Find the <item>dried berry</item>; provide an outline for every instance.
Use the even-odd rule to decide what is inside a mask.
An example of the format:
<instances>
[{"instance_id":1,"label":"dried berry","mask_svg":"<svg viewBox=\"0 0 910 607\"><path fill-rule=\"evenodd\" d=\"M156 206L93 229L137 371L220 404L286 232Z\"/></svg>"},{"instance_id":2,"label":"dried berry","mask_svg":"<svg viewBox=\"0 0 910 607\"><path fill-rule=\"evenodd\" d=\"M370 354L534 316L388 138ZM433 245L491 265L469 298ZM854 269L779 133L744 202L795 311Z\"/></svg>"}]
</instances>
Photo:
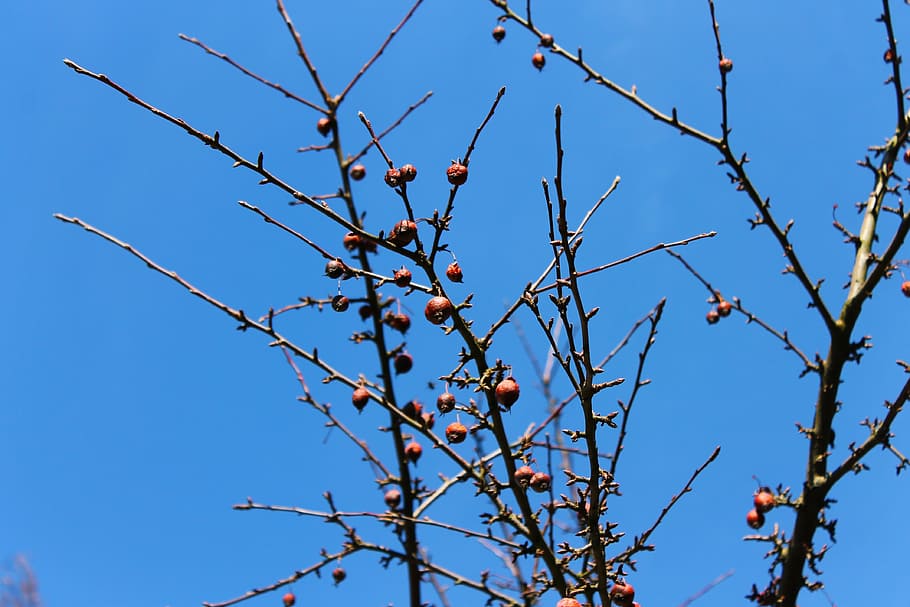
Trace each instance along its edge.
<instances>
[{"instance_id":1,"label":"dried berry","mask_svg":"<svg viewBox=\"0 0 910 607\"><path fill-rule=\"evenodd\" d=\"M436 406L440 413L444 414L450 412L455 408L456 400L453 394L448 392L444 392L437 397Z\"/></svg>"},{"instance_id":2,"label":"dried berry","mask_svg":"<svg viewBox=\"0 0 910 607\"><path fill-rule=\"evenodd\" d=\"M407 268L403 267L400 269L395 271L393 275L393 280L396 285L403 288L409 286L412 278L412 274Z\"/></svg>"},{"instance_id":3,"label":"dried berry","mask_svg":"<svg viewBox=\"0 0 910 607\"><path fill-rule=\"evenodd\" d=\"M373 312L373 306L370 304L364 304L358 308L358 313L361 319L365 321L371 317Z\"/></svg>"},{"instance_id":4,"label":"dried berry","mask_svg":"<svg viewBox=\"0 0 910 607\"><path fill-rule=\"evenodd\" d=\"M720 71L724 73L728 73L732 71L733 67L733 63L731 59L724 57L719 62L719 67Z\"/></svg>"},{"instance_id":5,"label":"dried berry","mask_svg":"<svg viewBox=\"0 0 910 607\"><path fill-rule=\"evenodd\" d=\"M411 324L410 318L404 314L394 314L388 313L384 320L391 328L400 332L403 334L407 332Z\"/></svg>"},{"instance_id":6,"label":"dried berry","mask_svg":"<svg viewBox=\"0 0 910 607\"><path fill-rule=\"evenodd\" d=\"M505 38L506 34L506 30L502 25L497 25L492 31L492 36L497 43L501 42Z\"/></svg>"},{"instance_id":7,"label":"dried berry","mask_svg":"<svg viewBox=\"0 0 910 607\"><path fill-rule=\"evenodd\" d=\"M461 283L463 279L463 273L457 261L454 261L450 264L449 264L445 272L448 279L453 282L457 283Z\"/></svg>"},{"instance_id":8,"label":"dried berry","mask_svg":"<svg viewBox=\"0 0 910 607\"><path fill-rule=\"evenodd\" d=\"M406 164L398 169L399 171L400 180L403 182L410 182L414 180L417 175L417 170L415 166L411 164Z\"/></svg>"},{"instance_id":9,"label":"dried berry","mask_svg":"<svg viewBox=\"0 0 910 607\"><path fill-rule=\"evenodd\" d=\"M891 49L889 48L884 52L883 57L884 62L889 63L893 62L893 53Z\"/></svg>"},{"instance_id":10,"label":"dried berry","mask_svg":"<svg viewBox=\"0 0 910 607\"><path fill-rule=\"evenodd\" d=\"M759 513L765 513L771 510L775 505L775 498L770 489L766 487L763 487L755 493L753 500L755 508Z\"/></svg>"},{"instance_id":11,"label":"dried berry","mask_svg":"<svg viewBox=\"0 0 910 607\"><path fill-rule=\"evenodd\" d=\"M364 165L360 164L355 164L350 169L350 176L353 180L358 181L362 180L366 174L366 170Z\"/></svg>"},{"instance_id":12,"label":"dried berry","mask_svg":"<svg viewBox=\"0 0 910 607\"><path fill-rule=\"evenodd\" d=\"M747 523L750 527L754 529L758 529L764 525L765 519L764 515L756 509L748 511L746 518Z\"/></svg>"},{"instance_id":13,"label":"dried berry","mask_svg":"<svg viewBox=\"0 0 910 607\"><path fill-rule=\"evenodd\" d=\"M412 369L413 363L413 357L407 353L400 353L395 358L393 363L396 374L403 374L408 372Z\"/></svg>"},{"instance_id":14,"label":"dried berry","mask_svg":"<svg viewBox=\"0 0 910 607\"><path fill-rule=\"evenodd\" d=\"M423 404L416 400L411 400L405 404L402 408L402 412L407 416L413 419L417 419L420 417L423 410Z\"/></svg>"},{"instance_id":15,"label":"dried berry","mask_svg":"<svg viewBox=\"0 0 910 607\"><path fill-rule=\"evenodd\" d=\"M393 168L389 168L385 174L384 179L385 183L391 187L397 187L401 181L401 177L399 169Z\"/></svg>"},{"instance_id":16,"label":"dried berry","mask_svg":"<svg viewBox=\"0 0 910 607\"><path fill-rule=\"evenodd\" d=\"M350 251L354 251L359 247L361 240L360 236L352 232L348 232L343 239L343 245L346 250Z\"/></svg>"},{"instance_id":17,"label":"dried berry","mask_svg":"<svg viewBox=\"0 0 910 607\"><path fill-rule=\"evenodd\" d=\"M450 424L446 427L445 434L446 438L449 443L460 443L464 441L468 432L467 427L457 421Z\"/></svg>"},{"instance_id":18,"label":"dried berry","mask_svg":"<svg viewBox=\"0 0 910 607\"><path fill-rule=\"evenodd\" d=\"M428 429L432 429L435 424L435 412L424 412L422 415L422 420L424 424Z\"/></svg>"},{"instance_id":19,"label":"dried berry","mask_svg":"<svg viewBox=\"0 0 910 607\"><path fill-rule=\"evenodd\" d=\"M289 593L284 594L282 598L283 603L285 607L291 607L295 604L296 600L296 596L291 592L287 592Z\"/></svg>"},{"instance_id":20,"label":"dried berry","mask_svg":"<svg viewBox=\"0 0 910 607\"><path fill-rule=\"evenodd\" d=\"M706 315L706 321L710 324L714 324L718 322L720 318L719 312L715 309L711 309Z\"/></svg>"},{"instance_id":21,"label":"dried berry","mask_svg":"<svg viewBox=\"0 0 910 607\"><path fill-rule=\"evenodd\" d=\"M369 398L369 392L363 387L358 387L353 391L352 396L352 403L358 411L362 411L364 407L368 404Z\"/></svg>"},{"instance_id":22,"label":"dried berry","mask_svg":"<svg viewBox=\"0 0 910 607\"><path fill-rule=\"evenodd\" d=\"M495 389L495 398L498 403L506 407L511 407L519 399L520 393L520 388L518 383L511 377L507 377L498 384Z\"/></svg>"},{"instance_id":23,"label":"dried berry","mask_svg":"<svg viewBox=\"0 0 910 607\"><path fill-rule=\"evenodd\" d=\"M621 607L631 607L634 600L635 591L632 585L624 582L616 582L610 590L610 597L613 603Z\"/></svg>"},{"instance_id":24,"label":"dried berry","mask_svg":"<svg viewBox=\"0 0 910 607\"><path fill-rule=\"evenodd\" d=\"M420 458L422 454L422 448L416 441L412 441L405 446L404 452L407 459L416 464Z\"/></svg>"},{"instance_id":25,"label":"dried berry","mask_svg":"<svg viewBox=\"0 0 910 607\"><path fill-rule=\"evenodd\" d=\"M901 285L901 291L905 297L910 297L910 281L904 281Z\"/></svg>"},{"instance_id":26,"label":"dried berry","mask_svg":"<svg viewBox=\"0 0 910 607\"><path fill-rule=\"evenodd\" d=\"M346 572L343 568L339 567L332 570L332 577L336 585L340 583L346 579Z\"/></svg>"},{"instance_id":27,"label":"dried berry","mask_svg":"<svg viewBox=\"0 0 910 607\"><path fill-rule=\"evenodd\" d=\"M532 55L532 65L539 70L542 70L545 65L546 61L545 56L541 52L537 52Z\"/></svg>"},{"instance_id":28,"label":"dried berry","mask_svg":"<svg viewBox=\"0 0 910 607\"><path fill-rule=\"evenodd\" d=\"M546 48L550 48L553 46L554 42L553 36L549 34L544 34L540 37L539 44L540 46Z\"/></svg>"},{"instance_id":29,"label":"dried berry","mask_svg":"<svg viewBox=\"0 0 910 607\"><path fill-rule=\"evenodd\" d=\"M514 478L519 485L526 488L535 474L533 469L530 466L524 465L515 470Z\"/></svg>"},{"instance_id":30,"label":"dried berry","mask_svg":"<svg viewBox=\"0 0 910 607\"><path fill-rule=\"evenodd\" d=\"M391 509L395 509L400 505L401 499L401 495L400 490L394 488L387 491L384 496L384 500L387 506Z\"/></svg>"},{"instance_id":31,"label":"dried berry","mask_svg":"<svg viewBox=\"0 0 910 607\"><path fill-rule=\"evenodd\" d=\"M539 493L547 492L551 485L551 478L549 474L542 472L537 472L530 478L529 484L532 490Z\"/></svg>"},{"instance_id":32,"label":"dried berry","mask_svg":"<svg viewBox=\"0 0 910 607\"><path fill-rule=\"evenodd\" d=\"M725 300L721 300L717 306L717 312L720 317L725 317L729 316L732 310L733 306L729 301Z\"/></svg>"},{"instance_id":33,"label":"dried berry","mask_svg":"<svg viewBox=\"0 0 910 607\"><path fill-rule=\"evenodd\" d=\"M459 162L454 162L446 170L447 179L449 183L458 186L462 185L466 182L468 175L468 168Z\"/></svg>"},{"instance_id":34,"label":"dried berry","mask_svg":"<svg viewBox=\"0 0 910 607\"><path fill-rule=\"evenodd\" d=\"M402 247L411 243L417 235L417 227L415 222L406 219L400 221L395 224L388 235L387 240L394 245Z\"/></svg>"},{"instance_id":35,"label":"dried berry","mask_svg":"<svg viewBox=\"0 0 910 607\"><path fill-rule=\"evenodd\" d=\"M429 300L425 308L425 316L427 320L436 325L440 325L450 318L453 312L453 305L447 298L440 296L435 296Z\"/></svg>"},{"instance_id":36,"label":"dried berry","mask_svg":"<svg viewBox=\"0 0 910 607\"><path fill-rule=\"evenodd\" d=\"M342 276L345 272L346 268L345 264L339 259L334 259L326 263L325 270L325 275L331 278L338 278Z\"/></svg>"},{"instance_id":37,"label":"dried berry","mask_svg":"<svg viewBox=\"0 0 910 607\"><path fill-rule=\"evenodd\" d=\"M333 123L332 119L326 117L318 119L316 127L318 132L323 136L328 136L332 129Z\"/></svg>"},{"instance_id":38,"label":"dried berry","mask_svg":"<svg viewBox=\"0 0 910 607\"><path fill-rule=\"evenodd\" d=\"M343 295L339 294L332 298L331 305L334 311L339 312L344 312L349 308L350 302L349 298Z\"/></svg>"},{"instance_id":39,"label":"dried berry","mask_svg":"<svg viewBox=\"0 0 910 607\"><path fill-rule=\"evenodd\" d=\"M556 607L581 607L581 603L577 600L571 597L564 597L557 602Z\"/></svg>"}]
</instances>

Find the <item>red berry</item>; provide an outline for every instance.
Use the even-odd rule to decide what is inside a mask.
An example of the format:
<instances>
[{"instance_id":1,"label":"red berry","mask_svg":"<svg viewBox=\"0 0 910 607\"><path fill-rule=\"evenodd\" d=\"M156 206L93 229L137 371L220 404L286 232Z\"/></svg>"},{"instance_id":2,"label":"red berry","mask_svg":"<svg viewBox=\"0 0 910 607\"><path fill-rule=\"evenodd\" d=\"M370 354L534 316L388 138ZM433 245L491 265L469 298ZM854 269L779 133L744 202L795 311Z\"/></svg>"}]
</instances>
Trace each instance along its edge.
<instances>
[{"instance_id":1,"label":"red berry","mask_svg":"<svg viewBox=\"0 0 910 607\"><path fill-rule=\"evenodd\" d=\"M409 286L411 282L412 277L412 273L406 268L402 267L401 269L395 271L393 277L394 283L398 286L403 288Z\"/></svg>"},{"instance_id":2,"label":"red berry","mask_svg":"<svg viewBox=\"0 0 910 607\"><path fill-rule=\"evenodd\" d=\"M417 174L417 170L415 166L411 164L406 164L399 168L400 180L403 182L411 182L416 178Z\"/></svg>"},{"instance_id":3,"label":"red berry","mask_svg":"<svg viewBox=\"0 0 910 607\"><path fill-rule=\"evenodd\" d=\"M725 300L721 300L717 306L717 312L720 317L725 317L729 316L732 310L733 306L729 301Z\"/></svg>"},{"instance_id":4,"label":"red berry","mask_svg":"<svg viewBox=\"0 0 910 607\"><path fill-rule=\"evenodd\" d=\"M361 180L365 177L366 173L365 166L361 164L355 164L350 169L350 175L353 180L357 181Z\"/></svg>"},{"instance_id":5,"label":"red berry","mask_svg":"<svg viewBox=\"0 0 910 607\"><path fill-rule=\"evenodd\" d=\"M501 42L505 38L506 34L506 30L502 25L497 25L492 31L492 36L497 43Z\"/></svg>"},{"instance_id":6,"label":"red berry","mask_svg":"<svg viewBox=\"0 0 910 607\"><path fill-rule=\"evenodd\" d=\"M545 492L550 488L551 482L551 478L549 474L542 472L537 472L530 478L529 484L532 490L539 493Z\"/></svg>"},{"instance_id":7,"label":"red berry","mask_svg":"<svg viewBox=\"0 0 910 607\"><path fill-rule=\"evenodd\" d=\"M346 572L343 568L339 567L332 570L332 576L335 584L338 584L345 580L346 576Z\"/></svg>"},{"instance_id":8,"label":"red berry","mask_svg":"<svg viewBox=\"0 0 910 607\"><path fill-rule=\"evenodd\" d=\"M435 412L424 412L422 415L422 420L424 424L428 429L432 429L435 424Z\"/></svg>"},{"instance_id":9,"label":"red berry","mask_svg":"<svg viewBox=\"0 0 910 607\"><path fill-rule=\"evenodd\" d=\"M728 73L732 71L733 67L733 63L731 59L724 57L719 62L719 69L724 73Z\"/></svg>"},{"instance_id":10,"label":"red berry","mask_svg":"<svg viewBox=\"0 0 910 607\"><path fill-rule=\"evenodd\" d=\"M384 319L384 320L391 328L400 332L403 334L410 328L411 322L409 317L404 314L394 314L388 313Z\"/></svg>"},{"instance_id":11,"label":"red berry","mask_svg":"<svg viewBox=\"0 0 910 607\"><path fill-rule=\"evenodd\" d=\"M332 119L327 117L323 117L318 120L316 126L317 130L321 135L326 136L331 132L333 123Z\"/></svg>"},{"instance_id":12,"label":"red berry","mask_svg":"<svg viewBox=\"0 0 910 607\"><path fill-rule=\"evenodd\" d=\"M403 247L411 243L417 235L417 227L415 222L408 220L401 220L394 225L387 238L389 242L397 246Z\"/></svg>"},{"instance_id":13,"label":"red berry","mask_svg":"<svg viewBox=\"0 0 910 607\"><path fill-rule=\"evenodd\" d=\"M387 491L384 496L384 500L387 506L391 509L395 509L400 505L401 499L401 494L399 490L394 488Z\"/></svg>"},{"instance_id":14,"label":"red berry","mask_svg":"<svg viewBox=\"0 0 910 607\"><path fill-rule=\"evenodd\" d=\"M753 509L748 512L746 518L747 523L751 528L755 529L759 529L765 523L765 518L763 514L757 510Z\"/></svg>"},{"instance_id":15,"label":"red berry","mask_svg":"<svg viewBox=\"0 0 910 607\"><path fill-rule=\"evenodd\" d=\"M402 412L407 416L413 419L417 419L420 417L423 410L423 405L419 401L415 400L411 400L405 404L402 408Z\"/></svg>"},{"instance_id":16,"label":"red berry","mask_svg":"<svg viewBox=\"0 0 910 607\"><path fill-rule=\"evenodd\" d=\"M456 400L453 394L445 392L438 396L436 403L437 409L443 414L450 412L455 408Z\"/></svg>"},{"instance_id":17,"label":"red berry","mask_svg":"<svg viewBox=\"0 0 910 607\"><path fill-rule=\"evenodd\" d=\"M884 62L889 63L893 62L893 54L891 49L889 48L884 52L883 57Z\"/></svg>"},{"instance_id":18,"label":"red berry","mask_svg":"<svg viewBox=\"0 0 910 607\"><path fill-rule=\"evenodd\" d=\"M557 602L556 607L581 607L581 603L577 600L571 597L564 597Z\"/></svg>"},{"instance_id":19,"label":"red berry","mask_svg":"<svg viewBox=\"0 0 910 607\"><path fill-rule=\"evenodd\" d=\"M462 185L466 182L468 175L468 168L459 162L453 162L453 164L447 168L446 172L448 183L458 186Z\"/></svg>"},{"instance_id":20,"label":"red berry","mask_svg":"<svg viewBox=\"0 0 910 607\"><path fill-rule=\"evenodd\" d=\"M905 297L910 297L910 281L904 281L901 285L901 291Z\"/></svg>"},{"instance_id":21,"label":"red berry","mask_svg":"<svg viewBox=\"0 0 910 607\"><path fill-rule=\"evenodd\" d=\"M520 391L519 385L512 377L507 377L498 384L495 389L495 398L498 403L508 408L512 406L519 399Z\"/></svg>"},{"instance_id":22,"label":"red berry","mask_svg":"<svg viewBox=\"0 0 910 607\"><path fill-rule=\"evenodd\" d=\"M393 364L397 375L398 374L403 374L409 372L413 365L413 357L407 353L401 353L396 356Z\"/></svg>"},{"instance_id":23,"label":"red berry","mask_svg":"<svg viewBox=\"0 0 910 607\"><path fill-rule=\"evenodd\" d=\"M345 264L339 259L334 259L326 263L325 270L325 275L331 278L338 278L342 276L345 272L346 268Z\"/></svg>"},{"instance_id":24,"label":"red berry","mask_svg":"<svg viewBox=\"0 0 910 607\"><path fill-rule=\"evenodd\" d=\"M762 488L757 492L755 493L753 501L755 508L759 513L764 513L770 511L775 505L775 498L772 492L767 488Z\"/></svg>"},{"instance_id":25,"label":"red berry","mask_svg":"<svg viewBox=\"0 0 910 607\"><path fill-rule=\"evenodd\" d=\"M631 607L635 595L635 591L632 585L624 582L616 582L610 590L610 597L614 604L624 607Z\"/></svg>"},{"instance_id":26,"label":"red berry","mask_svg":"<svg viewBox=\"0 0 910 607\"><path fill-rule=\"evenodd\" d=\"M349 308L350 302L349 298L340 294L333 297L331 304L332 308L337 312L344 312Z\"/></svg>"},{"instance_id":27,"label":"red berry","mask_svg":"<svg viewBox=\"0 0 910 607\"><path fill-rule=\"evenodd\" d=\"M440 296L435 296L429 300L425 308L425 316L427 320L436 325L440 325L450 318L453 312L453 308L452 304L447 298Z\"/></svg>"},{"instance_id":28,"label":"red berry","mask_svg":"<svg viewBox=\"0 0 910 607\"><path fill-rule=\"evenodd\" d=\"M422 448L416 441L412 441L405 446L404 452L407 459L416 464L420 458L422 454Z\"/></svg>"},{"instance_id":29,"label":"red berry","mask_svg":"<svg viewBox=\"0 0 910 607\"><path fill-rule=\"evenodd\" d=\"M368 404L369 398L369 392L363 387L358 387L353 391L352 396L352 403L358 411L362 411L364 407Z\"/></svg>"},{"instance_id":30,"label":"red berry","mask_svg":"<svg viewBox=\"0 0 910 607\"><path fill-rule=\"evenodd\" d=\"M514 474L514 478L519 485L526 488L529 484L535 473L531 467L526 465L517 468Z\"/></svg>"},{"instance_id":31,"label":"red berry","mask_svg":"<svg viewBox=\"0 0 910 607\"><path fill-rule=\"evenodd\" d=\"M295 595L291 592L287 592L289 593L284 594L282 598L283 603L285 607L291 607L295 604L296 600Z\"/></svg>"},{"instance_id":32,"label":"red berry","mask_svg":"<svg viewBox=\"0 0 910 607\"><path fill-rule=\"evenodd\" d=\"M385 183L391 187L396 187L400 184L401 180L401 175L399 169L393 168L389 168L385 174L384 179Z\"/></svg>"},{"instance_id":33,"label":"red berry","mask_svg":"<svg viewBox=\"0 0 910 607\"><path fill-rule=\"evenodd\" d=\"M456 283L461 283L463 279L463 273L457 261L454 261L450 264L449 264L446 270L446 275L449 280Z\"/></svg>"},{"instance_id":34,"label":"red berry","mask_svg":"<svg viewBox=\"0 0 910 607\"><path fill-rule=\"evenodd\" d=\"M720 314L718 310L712 308L706 315L706 321L710 324L714 324L718 322L720 318Z\"/></svg>"},{"instance_id":35,"label":"red berry","mask_svg":"<svg viewBox=\"0 0 910 607\"><path fill-rule=\"evenodd\" d=\"M364 304L358 308L358 313L361 319L365 321L372 316L373 310L373 306L369 304Z\"/></svg>"},{"instance_id":36,"label":"red berry","mask_svg":"<svg viewBox=\"0 0 910 607\"><path fill-rule=\"evenodd\" d=\"M447 425L445 432L446 438L449 443L460 443L464 441L467 435L468 430L464 425L457 421Z\"/></svg>"},{"instance_id":37,"label":"red berry","mask_svg":"<svg viewBox=\"0 0 910 607\"><path fill-rule=\"evenodd\" d=\"M910 164L910 148L908 148L905 152L903 156L903 159L905 163Z\"/></svg>"},{"instance_id":38,"label":"red berry","mask_svg":"<svg viewBox=\"0 0 910 607\"><path fill-rule=\"evenodd\" d=\"M545 56L541 52L537 52L532 55L532 65L539 70L542 70L545 65L546 61Z\"/></svg>"},{"instance_id":39,"label":"red berry","mask_svg":"<svg viewBox=\"0 0 910 607\"><path fill-rule=\"evenodd\" d=\"M540 38L539 43L540 47L549 48L553 46L554 42L553 36L549 34L543 34Z\"/></svg>"},{"instance_id":40,"label":"red berry","mask_svg":"<svg viewBox=\"0 0 910 607\"><path fill-rule=\"evenodd\" d=\"M349 251L353 251L359 247L361 240L359 236L353 232L348 232L343 239L343 245L345 249Z\"/></svg>"}]
</instances>

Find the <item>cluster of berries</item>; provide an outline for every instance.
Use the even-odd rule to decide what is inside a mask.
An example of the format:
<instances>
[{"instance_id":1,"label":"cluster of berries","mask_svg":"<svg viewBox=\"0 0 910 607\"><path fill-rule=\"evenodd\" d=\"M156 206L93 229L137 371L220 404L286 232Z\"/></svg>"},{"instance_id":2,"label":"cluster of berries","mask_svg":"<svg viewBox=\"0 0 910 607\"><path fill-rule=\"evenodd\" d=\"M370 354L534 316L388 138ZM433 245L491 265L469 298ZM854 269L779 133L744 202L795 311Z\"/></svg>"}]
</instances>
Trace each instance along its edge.
<instances>
[{"instance_id":1,"label":"cluster of berries","mask_svg":"<svg viewBox=\"0 0 910 607\"><path fill-rule=\"evenodd\" d=\"M616 582L612 587L609 594L612 604L618 607L640 607L639 603L634 601L635 591L632 585L625 582ZM557 602L556 607L582 607L580 602L576 599L571 597L566 597Z\"/></svg>"},{"instance_id":2,"label":"cluster of berries","mask_svg":"<svg viewBox=\"0 0 910 607\"><path fill-rule=\"evenodd\" d=\"M728 300L721 299L718 303L716 307L712 308L706 315L706 321L710 324L715 324L719 321L721 317L725 317L729 316L734 306Z\"/></svg>"},{"instance_id":3,"label":"cluster of berries","mask_svg":"<svg viewBox=\"0 0 910 607\"><path fill-rule=\"evenodd\" d=\"M770 488L766 487L762 487L754 494L753 501L754 508L747 513L746 518L747 524L754 529L758 529L763 526L765 519L764 514L772 509L776 503L776 499Z\"/></svg>"}]
</instances>

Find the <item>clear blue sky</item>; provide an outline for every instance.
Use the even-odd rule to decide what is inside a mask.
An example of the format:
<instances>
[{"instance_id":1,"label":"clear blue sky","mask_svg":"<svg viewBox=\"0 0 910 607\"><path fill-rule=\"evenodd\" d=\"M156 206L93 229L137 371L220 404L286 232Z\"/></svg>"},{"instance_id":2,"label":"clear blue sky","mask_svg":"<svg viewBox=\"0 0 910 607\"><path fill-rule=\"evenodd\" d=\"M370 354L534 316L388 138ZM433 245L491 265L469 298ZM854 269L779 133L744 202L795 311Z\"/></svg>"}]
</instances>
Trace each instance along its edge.
<instances>
[{"instance_id":1,"label":"clear blue sky","mask_svg":"<svg viewBox=\"0 0 910 607\"><path fill-rule=\"evenodd\" d=\"M5 229L0 248L6 287L0 310L6 322L0 355L0 558L23 552L35 568L47 606L182 607L223 600L291 574L343 540L332 526L287 515L231 511L246 495L266 503L321 507L320 493L331 489L344 509L381 509L381 495L353 447L296 399L300 389L280 353L122 251L50 216L55 212L74 215L116 235L231 305L257 315L305 296L335 293L316 256L235 203L246 199L338 250L342 233L270 189L179 130L62 65L64 56L111 78L253 158L263 149L267 164L306 193L329 193L339 185L328 155L296 154L296 147L322 142L313 127L319 115L261 86L176 37L183 31L312 100L317 96L272 2L6 2L0 13L5 94L0 99ZM589 227L581 257L594 266L655 244L717 229L717 238L688 246L684 253L717 287L792 336L810 354L825 346L819 324L766 231L748 231L751 206L728 185L709 148L670 132L627 104L581 81L578 71L554 58L540 74L529 65L536 42L513 26L499 48L489 36L497 14L486 0L426 3L345 103L339 117L346 150L357 151L367 140L355 114L362 110L381 128L430 89L434 97L385 143L396 161L416 163L420 174L411 189L421 215L445 204L444 168L463 151L500 85L509 91L474 154L469 184L459 197L451 241L466 276L456 295L476 294L469 316L484 328L545 265L549 253L540 178L553 175L553 107L563 104L567 195L576 221L618 174L623 183ZM752 582L764 582L763 547L742 542L755 474L768 484L800 485L806 448L793 423L810 423L815 383L797 379L800 362L769 337L735 317L708 328L704 289L662 253L589 280L588 303L602 307L595 324L599 351L604 353L664 295L670 300L645 374L654 381L640 396L621 473L624 495L609 510L630 537L644 529L717 443L722 454L653 538L658 550L641 558L634 579L643 606L676 605L725 570L736 574L696 604L739 605ZM777 1L750 5L722 0L717 7L727 50L735 62L730 93L734 146L752 157L752 177L782 219L795 218L793 239L812 276L827 279L822 293L836 303L851 253L831 226L831 205L840 204L840 219L856 229L852 203L865 197L872 180L854 162L892 133L894 114L877 3L826 3L824 9ZM716 63L706 3L626 2L538 3L534 18L568 48L584 46L586 60L664 110L677 105L682 118L713 134L720 129ZM872 473L845 480L837 491L838 543L823 563L829 595L839 605L898 605L905 595L908 485L885 452L869 458ZM328 87L338 92L409 7L409 2L345 1L343 7L289 0L288 6ZM906 301L891 280L870 303L859 332L872 335L875 348L846 373L837 453L865 432L855 422L877 414L905 380L893 359L907 358ZM405 604L404 568L379 569L372 555L350 560L346 584L308 578L294 587L302 603ZM352 372L374 373L347 337L360 321L310 310L282 319L282 330ZM432 403L426 382L448 371L457 346L417 321L407 343L417 362L399 391ZM388 229L401 213L391 192L381 183L382 161L373 151L365 159L369 175L354 191L376 229ZM516 429L543 411L530 366L512 330L503 331L495 353L512 365L524 388ZM430 534L429 549L441 562L470 575L482 566L473 542ZM321 387L319 373L303 368L318 397L348 412L348 390ZM351 423L378 445L381 417L374 409ZM631 378L642 335L607 373ZM431 453L418 469L431 482L443 460ZM895 2L898 35L910 31L906 6ZM910 451L910 422L897 423L898 445ZM365 535L393 544L386 531L362 524ZM829 605L825 596L806 594L803 607ZM400 264L385 252L376 267L389 272ZM459 604L481 604L479 596L454 591ZM790 526L790 513L774 511L768 520ZM629 387L619 387L602 402L628 398ZM279 594L247 603L278 606ZM406 302L419 322L422 299ZM433 516L463 516L446 506ZM533 334L538 357L546 345Z\"/></svg>"}]
</instances>

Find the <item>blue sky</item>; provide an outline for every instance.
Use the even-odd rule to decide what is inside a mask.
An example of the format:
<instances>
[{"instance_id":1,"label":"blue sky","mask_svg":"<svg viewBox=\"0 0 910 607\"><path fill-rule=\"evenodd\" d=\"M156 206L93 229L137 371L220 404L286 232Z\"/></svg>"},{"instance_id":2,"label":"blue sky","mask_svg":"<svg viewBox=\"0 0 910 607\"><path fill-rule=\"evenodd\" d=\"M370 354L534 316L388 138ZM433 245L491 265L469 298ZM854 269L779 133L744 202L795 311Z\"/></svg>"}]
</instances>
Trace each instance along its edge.
<instances>
[{"instance_id":1,"label":"blue sky","mask_svg":"<svg viewBox=\"0 0 910 607\"><path fill-rule=\"evenodd\" d=\"M31 559L47 605L187 606L229 598L306 566L343 540L334 527L288 515L230 510L249 495L260 502L318 508L327 489L349 510L383 508L371 472L340 433L327 431L320 416L295 401L300 389L279 351L120 250L52 217L55 212L76 216L122 238L223 301L257 316L305 295L335 294L318 257L235 203L245 199L337 249L342 232L298 206L180 131L62 64L64 56L114 79L140 96L253 157L262 149L268 165L307 194L329 193L339 186L331 158L294 150L323 141L313 129L319 115L257 84L176 37L182 31L308 98L318 98L272 3L90 2L6 3L0 42L8 93L2 96L5 237L0 241L7 289L0 310L8 320L0 356L0 464L5 480L0 509L0 559L21 552ZM346 150L357 151L368 141L356 115L361 110L381 129L430 89L434 97L384 142L397 162L414 162L420 172L410 191L424 216L446 201L445 168L466 146L501 85L508 91L472 158L470 181L459 196L450 240L466 275L455 296L475 295L471 318L486 327L547 263L549 251L540 178L554 174L553 107L562 104L567 194L575 223L619 174L623 182L589 226L580 257L592 266L668 241L715 229L718 237L687 246L684 255L718 287L813 352L825 348L821 327L766 231L748 229L749 202L729 186L710 149L669 131L622 101L582 81L576 69L553 58L540 74L529 64L536 42L512 25L499 47L489 37L497 14L487 1L427 2L354 90L338 116ZM587 302L600 306L595 339L604 354L665 295L669 301L645 375L653 380L638 398L620 479L625 493L609 510L630 536L643 530L717 443L723 452L653 538L658 551L641 557L634 580L642 605L676 605L724 571L736 573L697 604L740 604L751 583L765 580L762 546L741 542L754 481L799 486L806 448L793 423L810 423L815 384L797 378L800 362L760 330L733 317L708 328L704 288L662 253L589 279ZM730 92L733 145L750 154L753 179L783 220L795 218L793 241L813 277L826 277L822 295L837 303L852 259L830 222L833 203L842 222L858 227L852 204L865 197L872 180L854 162L892 133L894 114L877 6L829 2L823 11L782 2L721 3L717 6L727 53L734 61ZM583 45L587 61L664 110L677 106L683 119L713 134L719 130L716 60L706 4L621 2L537 3L534 19L568 49ZM829 596L838 604L897 604L910 532L903 514L910 491L885 453L871 455L872 473L845 480L837 491L838 543L824 562ZM338 92L410 6L407 2L346 1L343 9L290 0L287 4L328 87ZM872 335L875 348L846 373L838 448L864 435L857 421L879 414L905 380L893 360L907 357L906 300L890 280L870 303L858 331ZM327 578L298 581L294 591L311 602L405 603L402 567L382 572L373 556L358 556L345 563L350 579L336 589ZM307 309L282 320L283 331L353 372L373 373L366 356L346 339L360 321ZM416 322L407 343L417 362L398 390L432 403L426 382L448 371L457 349L455 342ZM387 230L402 212L381 179L382 159L373 151L364 159L369 175L354 191L371 224ZM523 382L516 429L538 417L544 406L515 331L506 329L493 347ZM430 551L458 570L476 573L481 552L469 541L428 534ZM318 372L302 368L317 397L348 413L348 390L321 386ZM350 423L380 446L382 415L368 411ZM631 379L643 334L607 372ZM470 488L433 516L470 519ZM547 352L528 315L518 318L541 359ZM418 471L430 480L444 460L430 453ZM897 32L908 32L907 7L895 4ZM908 451L906 418L896 424L897 444ZM385 252L376 267L388 273L401 264ZM418 322L423 301L414 295L404 301ZM478 596L453 590L454 601L479 604ZM362 529L387 543L386 530L364 523ZM802 597L803 606L830 604L818 594ZM629 387L618 387L603 402L628 398ZM789 513L774 511L768 520L790 525ZM248 605L280 605L271 594Z\"/></svg>"}]
</instances>

